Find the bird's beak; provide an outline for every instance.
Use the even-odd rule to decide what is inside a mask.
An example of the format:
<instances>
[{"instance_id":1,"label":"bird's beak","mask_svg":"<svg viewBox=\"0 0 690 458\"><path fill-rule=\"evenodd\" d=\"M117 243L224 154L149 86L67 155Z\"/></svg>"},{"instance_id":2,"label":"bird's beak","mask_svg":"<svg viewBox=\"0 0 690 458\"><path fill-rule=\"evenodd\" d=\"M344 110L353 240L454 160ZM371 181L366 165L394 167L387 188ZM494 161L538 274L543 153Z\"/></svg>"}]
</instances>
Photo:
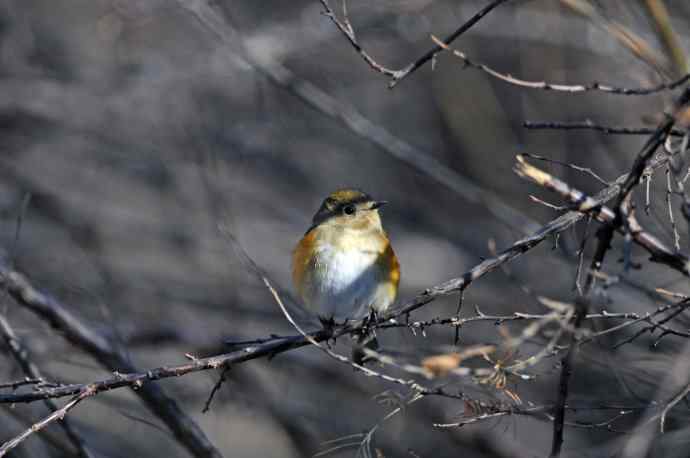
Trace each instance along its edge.
<instances>
[{"instance_id":1,"label":"bird's beak","mask_svg":"<svg viewBox=\"0 0 690 458\"><path fill-rule=\"evenodd\" d=\"M387 204L389 202L385 201L374 201L371 206L371 210L374 210L379 208Z\"/></svg>"}]
</instances>

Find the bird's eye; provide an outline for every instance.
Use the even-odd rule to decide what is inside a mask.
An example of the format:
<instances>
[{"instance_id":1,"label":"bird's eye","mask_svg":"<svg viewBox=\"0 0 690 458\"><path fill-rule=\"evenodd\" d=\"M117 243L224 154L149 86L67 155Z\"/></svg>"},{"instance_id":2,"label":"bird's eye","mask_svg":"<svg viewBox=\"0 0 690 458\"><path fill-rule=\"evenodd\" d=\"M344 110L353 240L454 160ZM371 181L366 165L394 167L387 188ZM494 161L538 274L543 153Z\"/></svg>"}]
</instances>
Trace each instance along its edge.
<instances>
[{"instance_id":1,"label":"bird's eye","mask_svg":"<svg viewBox=\"0 0 690 458\"><path fill-rule=\"evenodd\" d=\"M347 215L352 215L355 213L356 209L354 205L347 205L343 208L343 212Z\"/></svg>"}]
</instances>

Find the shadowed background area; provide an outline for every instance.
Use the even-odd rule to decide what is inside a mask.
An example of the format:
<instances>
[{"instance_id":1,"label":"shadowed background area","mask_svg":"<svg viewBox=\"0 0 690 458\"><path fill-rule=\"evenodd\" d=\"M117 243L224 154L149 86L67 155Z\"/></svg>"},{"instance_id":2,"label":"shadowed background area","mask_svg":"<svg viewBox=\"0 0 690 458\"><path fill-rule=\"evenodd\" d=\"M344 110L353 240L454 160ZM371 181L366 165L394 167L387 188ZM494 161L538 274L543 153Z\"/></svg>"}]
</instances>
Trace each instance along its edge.
<instances>
[{"instance_id":1,"label":"shadowed background area","mask_svg":"<svg viewBox=\"0 0 690 458\"><path fill-rule=\"evenodd\" d=\"M462 273L560 214L528 199L531 194L560 205L557 197L519 179L512 170L517 153L528 152L590 168L609 182L628 171L646 136L609 135L588 130L544 131L523 129L522 121L591 121L605 125L653 128L674 96L669 92L639 97L590 92L577 94L535 90L504 83L445 53L388 90L386 77L370 69L326 15L320 2L161 0L24 0L0 2L0 245L6 258L37 285L59 298L86 323L118 343L138 369L183 363L185 353L202 356L225 352L224 341L296 334L265 287L217 228L221 222L267 274L304 324L310 322L291 297L290 255L325 195L340 187L357 187L390 204L382 210L383 221L402 266L400 301ZM219 374L213 370L159 382L226 457L303 457L360 439L328 442L370 430L395 407L396 394L401 388L356 372L310 347L232 367L207 413L200 412ZM632 30L652 47L652 65L635 55L597 21L577 13L566 2L518 0L501 5L453 44L470 58L524 79L568 84L600 82L622 87L645 87L672 80L686 71L664 46L643 2L606 2L602 14ZM461 401L428 397L381 424L371 442L382 456L442 457L545 456L550 448L552 423L547 417L507 416L454 429L436 429L432 424L451 422L469 408ZM685 341L672 335L650 350L650 333L615 351L611 345L634 333L633 327L585 346L578 356L569 400L590 407L603 403L640 407L664 390L659 385ZM465 293L462 317L481 312L494 315L549 312L535 295L572 303L582 224L475 282ZM400 69L434 46L428 35L446 36L489 2L416 0L375 2L352 0L346 6L359 43L382 65ZM130 389L96 395L68 414L73 424L98 457L191 456ZM48 381L83 383L113 375L54 328L4 295L0 309ZM597 311L646 313L664 302L648 294L655 286L688 293L687 281L634 248L631 256L643 267L599 290ZM616 413L588 409L569 413L567 429L563 456L610 456L620 449L637 418L636 413L604 426ZM410 362L452 350L454 329L445 326L414 333L402 328L378 332L383 351ZM560 358L549 357L529 371L537 380L508 382L524 403L547 404L555 401ZM68 457L75 453L60 427L52 425L11 452L18 457ZM665 204L666 177L660 171L651 184L651 215L639 214L645 227L671 246L673 239ZM518 336L526 323L471 322L460 329L461 345L502 343L507 331ZM43 404L0 405L1 443L48 413ZM690 414L682 402L668 421L671 432L653 442L655 456L681 456ZM505 392L450 376L430 382L487 402L508 402ZM681 49L690 50L690 6L684 0L666 0ZM601 183L573 169L541 163L551 173L591 194L603 189ZM411 315L414 320L454 316L459 298L451 295L433 302ZM0 383L25 376L0 342ZM546 328L521 347L519 357L538 352L554 333ZM619 237L604 269L612 277L623 271ZM676 210L681 248L688 251L687 224ZM333 350L349 355L350 338L339 339ZM358 447L347 447L328 456L355 456ZM690 323L680 314L677 325L686 330ZM644 206L643 188L634 195Z\"/></svg>"}]
</instances>

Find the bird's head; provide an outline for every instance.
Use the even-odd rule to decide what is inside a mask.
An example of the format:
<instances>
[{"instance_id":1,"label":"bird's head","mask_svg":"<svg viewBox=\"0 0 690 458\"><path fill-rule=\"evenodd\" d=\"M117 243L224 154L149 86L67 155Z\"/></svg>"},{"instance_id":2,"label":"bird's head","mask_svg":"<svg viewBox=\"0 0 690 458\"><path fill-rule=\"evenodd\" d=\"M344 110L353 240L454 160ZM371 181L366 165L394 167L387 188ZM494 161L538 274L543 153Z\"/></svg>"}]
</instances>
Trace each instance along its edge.
<instances>
[{"instance_id":1,"label":"bird's head","mask_svg":"<svg viewBox=\"0 0 690 458\"><path fill-rule=\"evenodd\" d=\"M378 209L387 203L386 201L378 201L371 198L368 194L356 189L341 189L331 193L323 202L319 209L313 217L313 227L327 225L337 229L346 229L366 231L377 230L383 230Z\"/></svg>"}]
</instances>

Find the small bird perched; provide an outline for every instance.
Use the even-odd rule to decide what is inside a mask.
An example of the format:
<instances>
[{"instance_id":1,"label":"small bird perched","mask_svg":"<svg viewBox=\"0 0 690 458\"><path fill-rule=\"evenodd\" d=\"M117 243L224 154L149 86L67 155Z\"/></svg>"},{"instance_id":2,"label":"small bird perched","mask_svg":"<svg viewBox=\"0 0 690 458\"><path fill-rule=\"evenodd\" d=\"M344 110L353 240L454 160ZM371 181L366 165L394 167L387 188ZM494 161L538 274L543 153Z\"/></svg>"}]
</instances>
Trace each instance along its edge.
<instances>
[{"instance_id":1,"label":"small bird perched","mask_svg":"<svg viewBox=\"0 0 690 458\"><path fill-rule=\"evenodd\" d=\"M383 313L394 301L397 294L400 276L400 268L397 258L383 229L378 209L387 202L373 200L368 194L355 189L342 189L332 193L325 199L313 218L312 224L295 248L292 261L292 272L294 287L306 307L318 315L325 322L363 319L371 313Z\"/></svg>"}]
</instances>

